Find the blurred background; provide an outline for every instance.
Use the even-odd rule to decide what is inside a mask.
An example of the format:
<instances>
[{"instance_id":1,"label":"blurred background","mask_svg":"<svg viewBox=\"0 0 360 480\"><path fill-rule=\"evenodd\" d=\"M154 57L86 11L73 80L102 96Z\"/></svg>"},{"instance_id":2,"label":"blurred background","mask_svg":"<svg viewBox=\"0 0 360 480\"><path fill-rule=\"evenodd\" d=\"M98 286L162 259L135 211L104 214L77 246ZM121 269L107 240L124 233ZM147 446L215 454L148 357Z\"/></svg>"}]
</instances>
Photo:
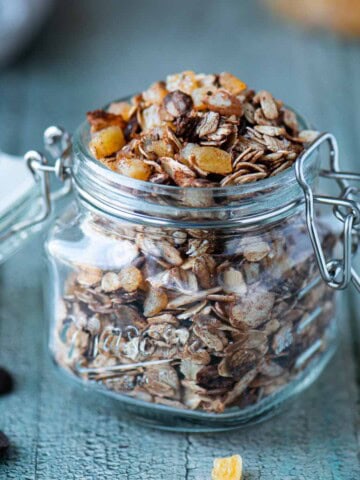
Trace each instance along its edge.
<instances>
[{"instance_id":1,"label":"blurred background","mask_svg":"<svg viewBox=\"0 0 360 480\"><path fill-rule=\"evenodd\" d=\"M266 88L302 113L320 130L330 130L338 136L344 159L360 151L360 137L357 133L360 127L360 44L353 23L359 22L360 0L317 0L292 2L287 0L188 0L181 2L166 0L75 0L0 0L0 17L2 37L0 44L0 149L17 155L32 147L40 148L43 129L53 123L62 125L71 131L84 119L85 112L98 107L109 101L143 89L152 82L165 77L167 73L191 69L200 72L231 71L254 88ZM336 11L340 11L353 13L344 20ZM11 41L11 26L17 37ZM304 25L310 22L313 27L309 29Z\"/></svg>"}]
</instances>

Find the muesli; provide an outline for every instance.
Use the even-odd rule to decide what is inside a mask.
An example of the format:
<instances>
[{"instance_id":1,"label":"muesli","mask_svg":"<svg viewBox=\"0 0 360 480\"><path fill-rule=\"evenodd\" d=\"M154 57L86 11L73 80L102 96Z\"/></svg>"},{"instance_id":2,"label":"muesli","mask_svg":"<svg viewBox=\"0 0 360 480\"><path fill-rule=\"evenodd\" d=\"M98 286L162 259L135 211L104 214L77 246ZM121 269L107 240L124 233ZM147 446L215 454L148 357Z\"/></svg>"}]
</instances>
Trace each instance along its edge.
<instances>
[{"instance_id":1,"label":"muesli","mask_svg":"<svg viewBox=\"0 0 360 480\"><path fill-rule=\"evenodd\" d=\"M81 378L95 382L112 391L168 406L219 413L232 406L243 407L254 404L279 391L298 377L329 347L334 331L333 293L320 279L303 215L300 211L278 223L245 232L235 228L211 229L154 227L111 221L93 214L86 227L114 241L129 261L120 268L99 268L95 262L72 264L58 303L54 351L57 362ZM317 132L300 130L295 115L266 91L256 93L231 74L205 75L183 72L153 85L130 102L114 102L107 109L88 113L92 134L89 147L95 157L120 174L154 183L187 187L231 186L261 180L289 168L310 141L315 138ZM324 251L330 254L337 238L319 225Z\"/></svg>"},{"instance_id":2,"label":"muesli","mask_svg":"<svg viewBox=\"0 0 360 480\"><path fill-rule=\"evenodd\" d=\"M156 82L141 94L133 97L130 102L113 102L107 109L88 112L87 117L91 126L92 136L89 146L94 156L110 168L128 177L160 184L177 185L181 187L204 187L237 185L260 180L275 175L291 166L302 151L305 144L315 139L318 133L311 130L300 130L295 114L272 96L270 92L264 90L257 92L247 88L246 84L231 74L225 72L218 75L206 75L188 71L168 76L166 81Z\"/></svg>"}]
</instances>

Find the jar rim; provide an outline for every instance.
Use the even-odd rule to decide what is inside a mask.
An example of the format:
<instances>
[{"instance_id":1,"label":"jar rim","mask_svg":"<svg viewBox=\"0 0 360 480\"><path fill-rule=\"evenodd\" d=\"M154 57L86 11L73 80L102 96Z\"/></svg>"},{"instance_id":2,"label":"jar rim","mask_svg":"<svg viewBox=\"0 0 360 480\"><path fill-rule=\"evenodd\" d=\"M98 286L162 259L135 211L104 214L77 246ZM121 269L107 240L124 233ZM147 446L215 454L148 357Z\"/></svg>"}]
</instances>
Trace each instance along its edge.
<instances>
[{"instance_id":1,"label":"jar rim","mask_svg":"<svg viewBox=\"0 0 360 480\"><path fill-rule=\"evenodd\" d=\"M232 211L232 217L236 216L238 221L240 217L254 216L269 209L269 199L274 205L274 210L279 210L279 214L284 214L295 207L304 197L296 178L294 164L277 175L246 184L230 186L202 187L184 187L169 185L157 184L127 177L108 168L92 155L88 146L90 138L90 127L85 120L76 130L73 141L74 154L73 177L77 192L82 200L98 209L101 203L100 210L114 217L134 217L138 215L140 222L159 224L160 218L175 219L179 226L179 212L191 214L190 224L194 223L195 218L206 216L206 227L209 223L209 215L227 210ZM314 170L314 161L307 162L305 175L309 178L309 183L313 183L318 173L317 169ZM295 113L302 128L310 128L308 122L293 109L286 106ZM217 201L212 205L202 204L202 199L210 196ZM194 206L183 202L184 196L188 198L195 198ZM229 217L223 219L228 226ZM184 224L190 223L188 218ZM290 207L284 209L286 205ZM217 218L217 222L222 219Z\"/></svg>"}]
</instances>

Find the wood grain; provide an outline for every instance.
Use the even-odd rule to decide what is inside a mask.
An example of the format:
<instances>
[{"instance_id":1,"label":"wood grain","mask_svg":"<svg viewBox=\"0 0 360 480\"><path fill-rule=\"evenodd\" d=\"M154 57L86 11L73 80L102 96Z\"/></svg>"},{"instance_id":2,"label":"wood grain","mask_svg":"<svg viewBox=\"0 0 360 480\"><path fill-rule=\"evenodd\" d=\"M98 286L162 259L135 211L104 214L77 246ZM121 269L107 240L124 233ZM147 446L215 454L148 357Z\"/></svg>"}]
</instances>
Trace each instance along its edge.
<instances>
[{"instance_id":1,"label":"wood grain","mask_svg":"<svg viewBox=\"0 0 360 480\"><path fill-rule=\"evenodd\" d=\"M47 354L46 341L47 318L43 311L42 290L43 265L41 249L42 239L40 234L0 269L0 363L13 371L17 383L15 393L0 399L0 428L8 434L13 446L7 457L0 460L0 479L40 480L77 479L209 480L213 457L240 453L244 459L246 480L360 479L359 444L359 391L360 331L358 319L359 303L355 296L344 298L340 316L341 334L340 350L318 382L296 400L287 411L267 422L244 430L223 434L173 434L147 429L122 417L121 410L115 403L88 394L66 380L55 370ZM72 130L82 119L84 112L110 100L142 88L167 72L190 68L200 71L232 70L257 88L266 87L313 121L320 129L333 131L339 139L346 167L359 169L360 139L360 46L343 42L329 35L321 36L309 35L273 20L256 2L229 0L223 2L199 0L181 5L161 0L128 2L79 0L75 2L59 2L54 16L30 52L15 64L0 73L0 146L12 153L20 153L29 148L41 146L42 131L49 123L59 123Z\"/></svg>"}]
</instances>

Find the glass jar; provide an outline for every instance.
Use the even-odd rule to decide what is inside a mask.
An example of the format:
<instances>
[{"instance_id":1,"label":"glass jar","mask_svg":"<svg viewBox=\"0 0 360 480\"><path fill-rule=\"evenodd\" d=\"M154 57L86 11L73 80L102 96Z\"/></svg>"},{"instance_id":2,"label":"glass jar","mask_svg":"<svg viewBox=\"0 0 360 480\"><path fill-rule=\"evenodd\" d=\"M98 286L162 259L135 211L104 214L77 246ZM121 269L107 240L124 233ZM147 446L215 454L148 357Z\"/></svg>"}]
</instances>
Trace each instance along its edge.
<instances>
[{"instance_id":1,"label":"glass jar","mask_svg":"<svg viewBox=\"0 0 360 480\"><path fill-rule=\"evenodd\" d=\"M147 424L165 429L203 431L230 429L268 417L282 404L311 384L319 375L335 350L337 338L333 289L343 289L352 279L358 287L358 278L350 263L354 249L352 241L360 216L357 204L351 197L355 189L344 188L340 199L315 195L320 173L338 180L343 187L347 178L357 175L338 173L336 142L330 134L322 134L297 161L295 167L256 183L226 188L185 188L153 184L128 178L111 171L92 157L88 150L89 128L83 124L74 136L71 156L68 145L51 168L39 152L29 152L28 159L31 167L45 183L50 171L55 171L60 179L71 178L76 198L51 229L46 243L50 280L47 285L50 325L49 339L51 354L61 370L87 387L115 398L123 411ZM314 203L330 204L344 225L344 260L332 260L339 235L332 230L327 219L321 215L315 220ZM330 143L330 171L321 172L317 149L325 141ZM61 139L60 130L51 133Z\"/></svg>"}]
</instances>

